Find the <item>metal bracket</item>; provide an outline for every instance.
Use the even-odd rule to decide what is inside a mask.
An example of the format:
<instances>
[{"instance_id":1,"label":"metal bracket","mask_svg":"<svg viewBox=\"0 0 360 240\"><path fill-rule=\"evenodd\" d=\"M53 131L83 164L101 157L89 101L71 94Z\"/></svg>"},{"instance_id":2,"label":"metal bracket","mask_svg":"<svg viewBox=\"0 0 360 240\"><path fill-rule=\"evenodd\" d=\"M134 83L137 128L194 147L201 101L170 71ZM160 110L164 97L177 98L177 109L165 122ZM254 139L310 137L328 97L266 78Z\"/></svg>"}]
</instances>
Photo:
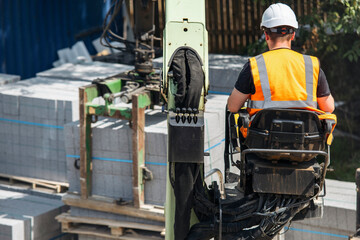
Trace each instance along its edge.
<instances>
[{"instance_id":1,"label":"metal bracket","mask_svg":"<svg viewBox=\"0 0 360 240\"><path fill-rule=\"evenodd\" d=\"M132 144L133 148L132 152L133 160L133 196L134 206L138 208L144 204L144 174L142 166L146 165L145 164L145 108L151 104L150 98L147 92L138 93L132 96L132 108L122 108L112 105L106 96L106 105L93 104L92 100L100 96L95 85L90 85L79 88L80 114L80 172L81 194L81 199L87 199L91 196L92 180L92 135L91 124L93 117L103 116L127 120L131 122L133 131L132 140Z\"/></svg>"}]
</instances>

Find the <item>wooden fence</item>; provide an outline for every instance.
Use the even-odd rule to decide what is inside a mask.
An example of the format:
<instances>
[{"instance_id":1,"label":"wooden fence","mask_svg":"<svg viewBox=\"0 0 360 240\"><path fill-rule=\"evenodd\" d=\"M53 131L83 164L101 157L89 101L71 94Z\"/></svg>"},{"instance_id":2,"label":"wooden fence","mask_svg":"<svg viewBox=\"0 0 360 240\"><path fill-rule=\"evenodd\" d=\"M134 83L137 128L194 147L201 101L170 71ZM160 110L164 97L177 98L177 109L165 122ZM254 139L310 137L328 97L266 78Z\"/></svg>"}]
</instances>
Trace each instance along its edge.
<instances>
[{"instance_id":1,"label":"wooden fence","mask_svg":"<svg viewBox=\"0 0 360 240\"><path fill-rule=\"evenodd\" d=\"M209 36L209 51L212 53L218 53L239 54L241 49L258 40L262 34L260 27L261 19L263 11L272 3L280 1L268 0L206 0L206 23ZM319 8L320 4L320 0L287 0L283 2L291 6L297 16L298 19L306 15ZM165 0L157 0L155 21L157 32L157 36L162 36L162 32L165 22Z\"/></svg>"}]
</instances>

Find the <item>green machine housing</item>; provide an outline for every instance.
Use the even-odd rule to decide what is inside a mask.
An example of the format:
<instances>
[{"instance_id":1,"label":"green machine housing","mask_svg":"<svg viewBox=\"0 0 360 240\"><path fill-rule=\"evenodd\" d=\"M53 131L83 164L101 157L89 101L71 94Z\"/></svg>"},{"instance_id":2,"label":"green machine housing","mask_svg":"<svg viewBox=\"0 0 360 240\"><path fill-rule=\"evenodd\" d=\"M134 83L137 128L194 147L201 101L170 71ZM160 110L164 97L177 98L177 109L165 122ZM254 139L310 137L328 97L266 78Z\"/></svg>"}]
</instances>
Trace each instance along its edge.
<instances>
[{"instance_id":1,"label":"green machine housing","mask_svg":"<svg viewBox=\"0 0 360 240\"><path fill-rule=\"evenodd\" d=\"M208 76L208 39L205 21L205 1L177 0L166 1L166 23L163 36L163 76L162 83L163 91L167 98L168 122L168 161L165 210L166 228L166 234L165 239L185 239L191 225L197 222L197 218L191 209L191 204L187 204L193 190L193 181L200 173L203 177L204 145L204 120L205 100L208 90L209 83Z\"/></svg>"}]
</instances>

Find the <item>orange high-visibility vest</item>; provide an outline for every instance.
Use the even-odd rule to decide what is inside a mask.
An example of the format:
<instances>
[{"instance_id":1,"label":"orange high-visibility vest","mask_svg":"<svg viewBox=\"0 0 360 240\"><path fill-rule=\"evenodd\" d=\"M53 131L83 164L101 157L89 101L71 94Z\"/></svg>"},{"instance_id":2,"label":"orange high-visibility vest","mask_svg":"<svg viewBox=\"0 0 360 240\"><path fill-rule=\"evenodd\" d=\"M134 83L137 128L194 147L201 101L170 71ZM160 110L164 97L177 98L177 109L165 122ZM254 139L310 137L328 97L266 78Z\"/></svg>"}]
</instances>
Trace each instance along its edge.
<instances>
[{"instance_id":1,"label":"orange high-visibility vest","mask_svg":"<svg viewBox=\"0 0 360 240\"><path fill-rule=\"evenodd\" d=\"M312 56L304 55L288 49L276 49L257 56L250 59L250 65L255 88L255 94L251 95L248 105L248 111L251 117L257 112L265 108L298 108L316 111L317 103L317 98L316 93L320 68L318 59Z\"/></svg>"}]
</instances>

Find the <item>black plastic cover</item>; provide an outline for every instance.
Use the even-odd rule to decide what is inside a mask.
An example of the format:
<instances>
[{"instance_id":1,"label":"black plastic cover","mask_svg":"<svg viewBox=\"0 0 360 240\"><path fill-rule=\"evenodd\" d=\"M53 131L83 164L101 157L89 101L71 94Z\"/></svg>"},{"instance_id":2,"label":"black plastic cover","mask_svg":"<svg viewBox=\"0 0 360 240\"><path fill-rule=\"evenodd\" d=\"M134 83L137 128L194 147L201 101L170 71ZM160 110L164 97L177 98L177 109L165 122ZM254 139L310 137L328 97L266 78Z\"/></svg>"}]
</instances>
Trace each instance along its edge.
<instances>
[{"instance_id":1,"label":"black plastic cover","mask_svg":"<svg viewBox=\"0 0 360 240\"><path fill-rule=\"evenodd\" d=\"M169 162L198 163L204 163L204 118L202 113L198 114L198 120L195 124L193 120L191 123L185 120L184 124L181 120L178 123L176 120L176 114L170 111L169 116L168 126L169 148L168 157Z\"/></svg>"},{"instance_id":2,"label":"black plastic cover","mask_svg":"<svg viewBox=\"0 0 360 240\"><path fill-rule=\"evenodd\" d=\"M174 81L177 85L177 91L175 95L175 108L198 108L200 100L202 89L204 85L205 77L202 67L202 63L198 56L197 52L190 48L180 48L175 52L170 61L171 61L169 71L173 72Z\"/></svg>"},{"instance_id":3,"label":"black plastic cover","mask_svg":"<svg viewBox=\"0 0 360 240\"><path fill-rule=\"evenodd\" d=\"M268 161L254 158L248 160L247 170L252 173L252 187L254 192L261 193L283 194L288 195L294 195L310 197L314 195L315 191L315 183L319 183L320 170L320 166L315 160L299 163L295 165L287 163L282 163L274 164Z\"/></svg>"}]
</instances>

